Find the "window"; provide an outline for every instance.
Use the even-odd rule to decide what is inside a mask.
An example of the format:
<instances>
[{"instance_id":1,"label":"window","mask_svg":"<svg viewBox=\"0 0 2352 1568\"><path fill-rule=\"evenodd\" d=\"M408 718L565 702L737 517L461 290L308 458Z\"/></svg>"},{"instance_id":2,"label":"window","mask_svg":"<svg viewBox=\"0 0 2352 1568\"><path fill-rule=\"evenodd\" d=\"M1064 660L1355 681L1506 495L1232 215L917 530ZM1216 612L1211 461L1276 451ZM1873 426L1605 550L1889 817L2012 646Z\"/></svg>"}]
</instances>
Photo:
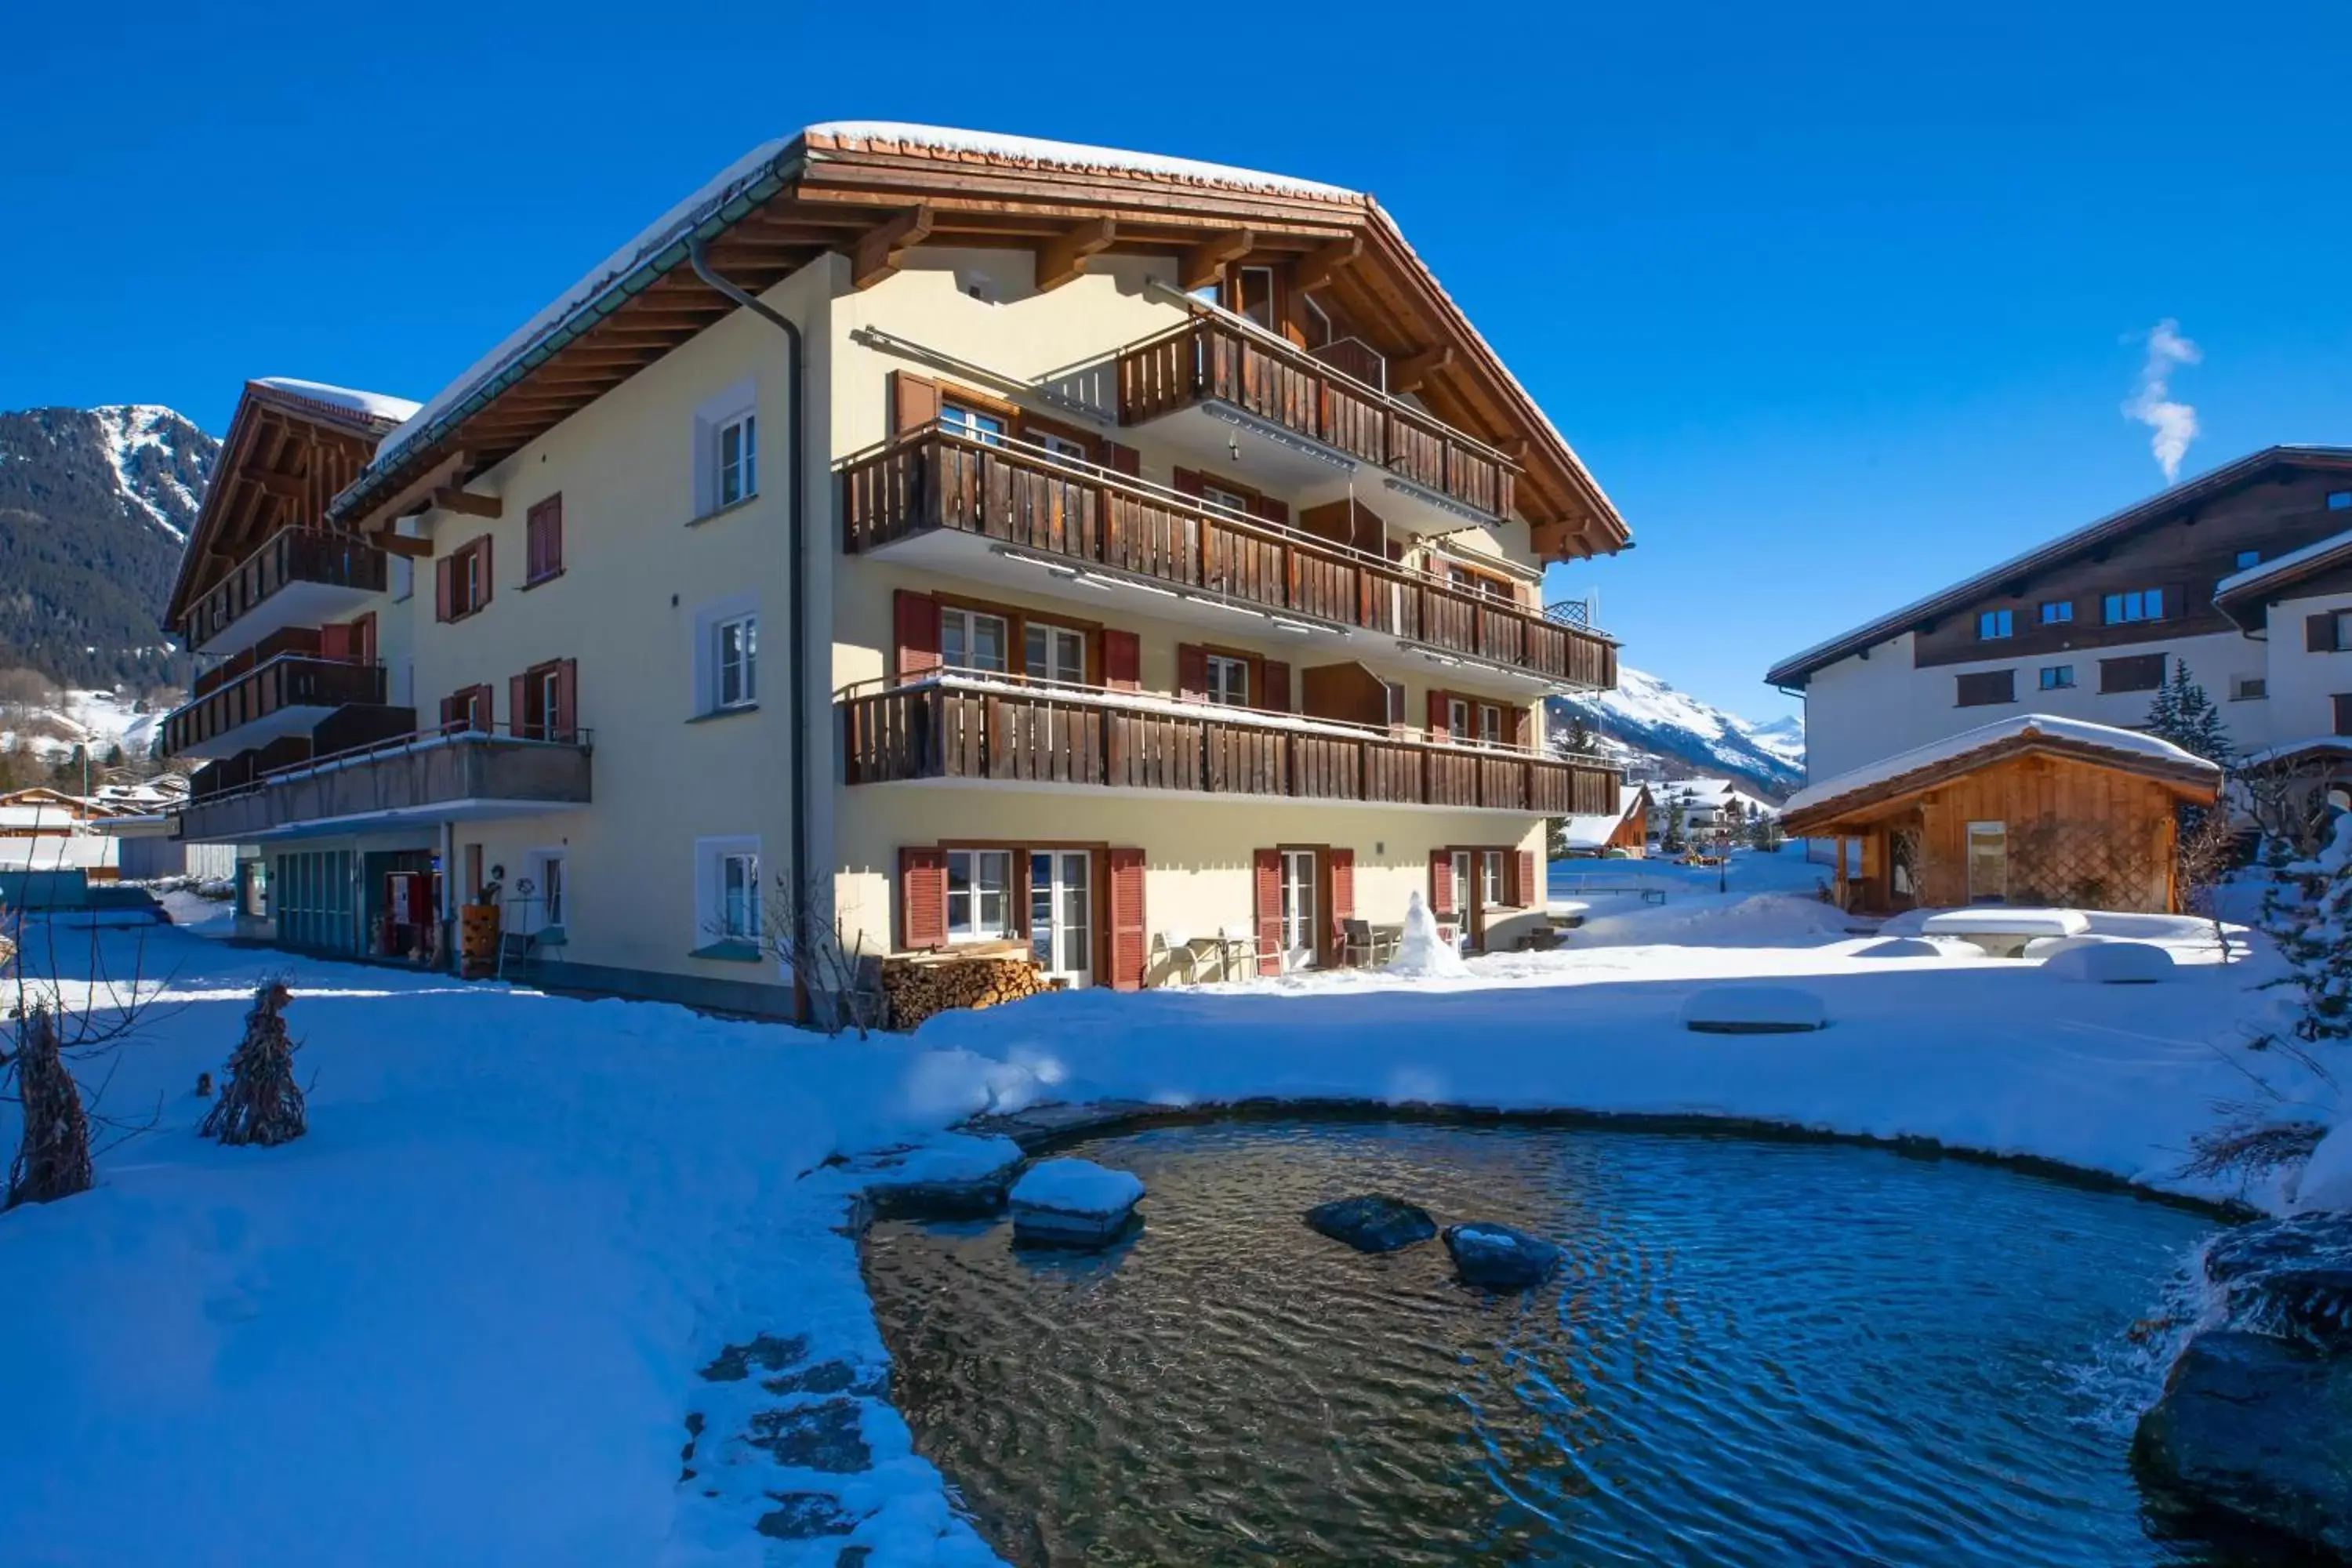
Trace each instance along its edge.
<instances>
[{"instance_id":1,"label":"window","mask_svg":"<svg viewBox=\"0 0 2352 1568\"><path fill-rule=\"evenodd\" d=\"M1031 434L1030 440L1055 461L1068 464L1080 464L1088 461L1087 450L1080 441L1051 432L1038 431Z\"/></svg>"},{"instance_id":2,"label":"window","mask_svg":"<svg viewBox=\"0 0 2352 1568\"><path fill-rule=\"evenodd\" d=\"M1501 745L1501 710L1496 705L1480 704L1478 708L1478 744L1494 747Z\"/></svg>"},{"instance_id":3,"label":"window","mask_svg":"<svg viewBox=\"0 0 2352 1568\"><path fill-rule=\"evenodd\" d=\"M559 850L536 850L528 855L525 867L526 885L519 884L520 908L516 917L523 929L541 931L563 926L565 915L564 855Z\"/></svg>"},{"instance_id":4,"label":"window","mask_svg":"<svg viewBox=\"0 0 2352 1568\"><path fill-rule=\"evenodd\" d=\"M2074 668L2070 665L2040 668L2038 688L2044 691L2069 689L2075 686Z\"/></svg>"},{"instance_id":5,"label":"window","mask_svg":"<svg viewBox=\"0 0 2352 1568\"><path fill-rule=\"evenodd\" d=\"M1008 670L1008 621L1001 616L949 606L941 612L941 653L943 665L950 669L1002 674Z\"/></svg>"},{"instance_id":6,"label":"window","mask_svg":"<svg viewBox=\"0 0 2352 1568\"><path fill-rule=\"evenodd\" d=\"M467 542L436 561L436 619L450 623L471 616L485 608L491 596L491 541L487 534Z\"/></svg>"},{"instance_id":7,"label":"window","mask_svg":"<svg viewBox=\"0 0 2352 1568\"><path fill-rule=\"evenodd\" d=\"M2259 550L2242 550L2236 552L2234 559L2235 568L2242 571L2261 564L2262 555Z\"/></svg>"},{"instance_id":8,"label":"window","mask_svg":"<svg viewBox=\"0 0 2352 1568\"><path fill-rule=\"evenodd\" d=\"M491 733L495 729L492 690L488 685L478 685L462 689L441 700L442 726L446 731Z\"/></svg>"},{"instance_id":9,"label":"window","mask_svg":"<svg viewBox=\"0 0 2352 1568\"><path fill-rule=\"evenodd\" d=\"M2267 699L2266 678L2263 677L2242 676L2232 679L2231 696L2233 700L2251 700Z\"/></svg>"},{"instance_id":10,"label":"window","mask_svg":"<svg viewBox=\"0 0 2352 1568\"><path fill-rule=\"evenodd\" d=\"M1406 690L1403 683L1382 680L1386 695L1387 721L1392 730L1402 728L1406 722Z\"/></svg>"},{"instance_id":11,"label":"window","mask_svg":"<svg viewBox=\"0 0 2352 1568\"><path fill-rule=\"evenodd\" d=\"M2328 492L2326 499L2326 506L2328 510L2352 510L2352 490Z\"/></svg>"},{"instance_id":12,"label":"window","mask_svg":"<svg viewBox=\"0 0 2352 1568\"><path fill-rule=\"evenodd\" d=\"M1967 829L1967 870L1969 897L1971 903L2002 902L2007 896L2007 852L2005 822L1970 822Z\"/></svg>"},{"instance_id":13,"label":"window","mask_svg":"<svg viewBox=\"0 0 2352 1568\"><path fill-rule=\"evenodd\" d=\"M1093 941L1089 894L1092 854L1085 850L1036 851L1030 855L1030 930L1032 952L1045 973L1075 987L1090 984Z\"/></svg>"},{"instance_id":14,"label":"window","mask_svg":"<svg viewBox=\"0 0 2352 1568\"><path fill-rule=\"evenodd\" d=\"M561 574L563 570L563 525L562 495L558 493L532 505L526 513L526 588Z\"/></svg>"},{"instance_id":15,"label":"window","mask_svg":"<svg viewBox=\"0 0 2352 1568\"><path fill-rule=\"evenodd\" d=\"M1482 903L1489 907L1496 907L1505 903L1505 851L1498 849L1481 850L1481 876L1480 895Z\"/></svg>"},{"instance_id":16,"label":"window","mask_svg":"<svg viewBox=\"0 0 2352 1568\"><path fill-rule=\"evenodd\" d=\"M2013 614L2011 610L2005 608L1980 612L1978 617L1978 637L1986 640L2006 638L2013 635Z\"/></svg>"},{"instance_id":17,"label":"window","mask_svg":"<svg viewBox=\"0 0 2352 1568\"><path fill-rule=\"evenodd\" d=\"M2352 694L2336 694L2331 697L2333 714L2333 732L2338 736L2352 735Z\"/></svg>"},{"instance_id":18,"label":"window","mask_svg":"<svg viewBox=\"0 0 2352 1568\"><path fill-rule=\"evenodd\" d=\"M1272 330L1276 327L1275 274L1271 268L1245 267L1239 269L1236 295L1236 306L1239 313L1263 327Z\"/></svg>"},{"instance_id":19,"label":"window","mask_svg":"<svg viewBox=\"0 0 2352 1568\"><path fill-rule=\"evenodd\" d=\"M756 960L763 930L761 840L755 836L698 838L696 844L695 957L729 961Z\"/></svg>"},{"instance_id":20,"label":"window","mask_svg":"<svg viewBox=\"0 0 2352 1568\"><path fill-rule=\"evenodd\" d=\"M1211 653L1205 658L1209 700L1215 704L1238 707L1250 706L1249 665L1247 659Z\"/></svg>"},{"instance_id":21,"label":"window","mask_svg":"<svg viewBox=\"0 0 2352 1568\"><path fill-rule=\"evenodd\" d=\"M1001 444L1006 433L1006 423L1002 417L960 404L943 401L940 407L940 424L943 428L988 444Z\"/></svg>"},{"instance_id":22,"label":"window","mask_svg":"<svg viewBox=\"0 0 2352 1568\"><path fill-rule=\"evenodd\" d=\"M1465 699L1451 697L1446 700L1446 727L1449 737L1460 743L1468 743L1473 737L1472 704Z\"/></svg>"},{"instance_id":23,"label":"window","mask_svg":"<svg viewBox=\"0 0 2352 1568\"><path fill-rule=\"evenodd\" d=\"M551 926L562 926L565 914L565 861L563 856L550 856L542 862L541 900L546 923Z\"/></svg>"},{"instance_id":24,"label":"window","mask_svg":"<svg viewBox=\"0 0 2352 1568\"><path fill-rule=\"evenodd\" d=\"M2072 600L2044 601L2039 606L2039 620L2044 626L2068 624L2074 620L2074 605Z\"/></svg>"},{"instance_id":25,"label":"window","mask_svg":"<svg viewBox=\"0 0 2352 1568\"><path fill-rule=\"evenodd\" d=\"M1317 853L1312 850L1286 850L1282 852L1280 923L1286 969L1311 964L1317 956Z\"/></svg>"},{"instance_id":26,"label":"window","mask_svg":"<svg viewBox=\"0 0 2352 1568\"><path fill-rule=\"evenodd\" d=\"M1956 685L1956 706L1968 707L2010 703L2015 700L2013 670L2002 669L1958 675Z\"/></svg>"},{"instance_id":27,"label":"window","mask_svg":"<svg viewBox=\"0 0 2352 1568\"><path fill-rule=\"evenodd\" d=\"M1336 336L1328 312L1311 294L1301 297L1302 312L1301 326L1307 340L1307 345L1310 350L1326 347Z\"/></svg>"},{"instance_id":28,"label":"window","mask_svg":"<svg viewBox=\"0 0 2352 1568\"><path fill-rule=\"evenodd\" d=\"M1024 670L1029 679L1082 685L1086 678L1084 637L1076 631L1045 624L1030 623L1024 628Z\"/></svg>"},{"instance_id":29,"label":"window","mask_svg":"<svg viewBox=\"0 0 2352 1568\"><path fill-rule=\"evenodd\" d=\"M716 640L713 655L715 671L714 709L726 710L746 707L756 703L757 616L743 616L720 621L713 630Z\"/></svg>"},{"instance_id":30,"label":"window","mask_svg":"<svg viewBox=\"0 0 2352 1568\"><path fill-rule=\"evenodd\" d=\"M717 464L714 495L717 507L730 506L754 496L757 490L756 453L756 421L754 414L747 412L720 423L715 434L715 458Z\"/></svg>"},{"instance_id":31,"label":"window","mask_svg":"<svg viewBox=\"0 0 2352 1568\"><path fill-rule=\"evenodd\" d=\"M2333 614L2332 620L2334 637L2333 648L2336 652L2352 649L2352 611L2339 611Z\"/></svg>"},{"instance_id":32,"label":"window","mask_svg":"<svg viewBox=\"0 0 2352 1568\"><path fill-rule=\"evenodd\" d=\"M2164 614L2163 590L2151 588L2105 595L2103 601L2103 616L2106 625L2126 624L2161 619Z\"/></svg>"},{"instance_id":33,"label":"window","mask_svg":"<svg viewBox=\"0 0 2352 1568\"><path fill-rule=\"evenodd\" d=\"M2161 653L2100 659L2100 692L2106 693L2154 690L2162 686L2166 672L2166 657Z\"/></svg>"},{"instance_id":34,"label":"window","mask_svg":"<svg viewBox=\"0 0 2352 1568\"><path fill-rule=\"evenodd\" d=\"M946 922L950 942L973 942L1003 939L1013 935L1010 889L1012 853L1008 850L950 849L946 852Z\"/></svg>"},{"instance_id":35,"label":"window","mask_svg":"<svg viewBox=\"0 0 2352 1568\"><path fill-rule=\"evenodd\" d=\"M1213 504L1243 513L1249 513L1253 510L1251 497L1213 482L1203 481L1200 488L1202 499Z\"/></svg>"},{"instance_id":36,"label":"window","mask_svg":"<svg viewBox=\"0 0 2352 1568\"><path fill-rule=\"evenodd\" d=\"M719 856L719 935L729 941L757 941L761 933L759 858L756 852L730 852Z\"/></svg>"}]
</instances>

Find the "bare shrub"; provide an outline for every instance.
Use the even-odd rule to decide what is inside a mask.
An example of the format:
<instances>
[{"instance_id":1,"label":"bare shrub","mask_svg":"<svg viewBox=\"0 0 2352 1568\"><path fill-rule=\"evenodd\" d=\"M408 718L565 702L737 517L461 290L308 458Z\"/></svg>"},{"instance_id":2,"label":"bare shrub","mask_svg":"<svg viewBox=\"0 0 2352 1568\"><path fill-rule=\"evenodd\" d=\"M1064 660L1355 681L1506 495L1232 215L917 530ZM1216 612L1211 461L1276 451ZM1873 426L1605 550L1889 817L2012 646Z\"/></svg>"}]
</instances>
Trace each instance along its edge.
<instances>
[{"instance_id":1,"label":"bare shrub","mask_svg":"<svg viewBox=\"0 0 2352 1568\"><path fill-rule=\"evenodd\" d=\"M253 1007L247 1016L245 1035L229 1059L220 1094L200 1124L200 1135L217 1138L223 1144L276 1146L301 1136L307 1129L305 1097L293 1071L293 1054L299 1047L290 1039L281 1014L292 996L282 979L271 977L256 989Z\"/></svg>"}]
</instances>

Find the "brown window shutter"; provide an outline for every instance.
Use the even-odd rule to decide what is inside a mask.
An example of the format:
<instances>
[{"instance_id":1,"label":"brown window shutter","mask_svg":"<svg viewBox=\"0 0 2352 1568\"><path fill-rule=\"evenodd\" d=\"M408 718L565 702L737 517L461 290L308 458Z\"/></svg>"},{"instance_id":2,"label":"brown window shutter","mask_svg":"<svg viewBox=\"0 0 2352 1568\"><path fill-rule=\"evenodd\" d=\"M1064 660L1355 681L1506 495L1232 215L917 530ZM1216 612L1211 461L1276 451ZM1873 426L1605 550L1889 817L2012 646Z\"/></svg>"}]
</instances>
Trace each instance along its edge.
<instances>
[{"instance_id":1,"label":"brown window shutter","mask_svg":"<svg viewBox=\"0 0 2352 1568\"><path fill-rule=\"evenodd\" d=\"M1277 974L1281 973L1281 857L1279 849L1264 848L1254 851L1254 880L1255 931L1260 956L1258 966L1260 974Z\"/></svg>"},{"instance_id":2,"label":"brown window shutter","mask_svg":"<svg viewBox=\"0 0 2352 1568\"><path fill-rule=\"evenodd\" d=\"M558 710L551 721L553 738L570 743L576 737L576 659L567 658L560 662L557 691Z\"/></svg>"},{"instance_id":3,"label":"brown window shutter","mask_svg":"<svg viewBox=\"0 0 2352 1568\"><path fill-rule=\"evenodd\" d=\"M1354 892L1354 856L1351 848L1332 848L1328 855L1329 888L1329 949L1335 956L1341 951L1345 942L1344 922L1355 917Z\"/></svg>"},{"instance_id":4,"label":"brown window shutter","mask_svg":"<svg viewBox=\"0 0 2352 1568\"><path fill-rule=\"evenodd\" d=\"M1294 710L1292 666L1286 661L1267 659L1263 661L1263 690L1261 705L1265 711L1288 713Z\"/></svg>"},{"instance_id":5,"label":"brown window shutter","mask_svg":"<svg viewBox=\"0 0 2352 1568\"><path fill-rule=\"evenodd\" d=\"M1521 849L1516 855L1514 864L1515 886L1509 889L1508 902L1519 908L1534 908L1542 901L1537 895L1538 889L1537 858L1532 850Z\"/></svg>"},{"instance_id":6,"label":"brown window shutter","mask_svg":"<svg viewBox=\"0 0 2352 1568\"><path fill-rule=\"evenodd\" d=\"M446 731L452 727L455 717L455 699L451 697L444 697L439 703L439 717L441 728Z\"/></svg>"},{"instance_id":7,"label":"brown window shutter","mask_svg":"<svg viewBox=\"0 0 2352 1568\"><path fill-rule=\"evenodd\" d=\"M2311 652L2338 651L2336 634L2336 620L2333 613L2321 613L2307 616L2305 621L2305 649Z\"/></svg>"},{"instance_id":8,"label":"brown window shutter","mask_svg":"<svg viewBox=\"0 0 2352 1568\"><path fill-rule=\"evenodd\" d=\"M2335 694L2331 700L2333 708L2334 733L2340 736L2352 735L2352 694Z\"/></svg>"},{"instance_id":9,"label":"brown window shutter","mask_svg":"<svg viewBox=\"0 0 2352 1568\"><path fill-rule=\"evenodd\" d=\"M2013 670L2004 669L1958 675L1956 679L1956 706L1965 707L2004 704L2015 701Z\"/></svg>"},{"instance_id":10,"label":"brown window shutter","mask_svg":"<svg viewBox=\"0 0 2352 1568\"><path fill-rule=\"evenodd\" d=\"M551 574L561 572L564 565L564 514L561 494L550 500L551 512L548 529L547 559L544 564L544 573Z\"/></svg>"},{"instance_id":11,"label":"brown window shutter","mask_svg":"<svg viewBox=\"0 0 2352 1568\"><path fill-rule=\"evenodd\" d=\"M370 611L352 621L352 658L363 665L376 663L377 634L377 619L375 612Z\"/></svg>"},{"instance_id":12,"label":"brown window shutter","mask_svg":"<svg viewBox=\"0 0 2352 1568\"><path fill-rule=\"evenodd\" d=\"M530 683L527 674L509 677L509 722L511 732L519 737L539 738L542 731L541 716L529 713L530 702Z\"/></svg>"},{"instance_id":13,"label":"brown window shutter","mask_svg":"<svg viewBox=\"0 0 2352 1568\"><path fill-rule=\"evenodd\" d=\"M1430 899L1432 914L1441 916L1452 915L1454 908L1454 890L1452 887L1452 858L1449 851L1442 847L1430 852Z\"/></svg>"},{"instance_id":14,"label":"brown window shutter","mask_svg":"<svg viewBox=\"0 0 2352 1568\"><path fill-rule=\"evenodd\" d=\"M1113 628L1105 630L1102 636L1103 684L1116 689L1139 689L1139 637L1136 633Z\"/></svg>"},{"instance_id":15,"label":"brown window shutter","mask_svg":"<svg viewBox=\"0 0 2352 1568\"><path fill-rule=\"evenodd\" d=\"M1253 514L1275 524L1286 526L1289 521L1290 511L1286 503L1260 495L1253 499L1250 509Z\"/></svg>"},{"instance_id":16,"label":"brown window shutter","mask_svg":"<svg viewBox=\"0 0 2352 1568\"><path fill-rule=\"evenodd\" d=\"M940 605L931 596L899 588L895 594L894 613L898 680L908 681L936 672L942 667Z\"/></svg>"},{"instance_id":17,"label":"brown window shutter","mask_svg":"<svg viewBox=\"0 0 2352 1568\"><path fill-rule=\"evenodd\" d=\"M929 949L945 946L947 940L944 903L946 886L945 852L933 847L904 847L899 854L901 927L901 946L908 949Z\"/></svg>"},{"instance_id":18,"label":"brown window shutter","mask_svg":"<svg viewBox=\"0 0 2352 1568\"><path fill-rule=\"evenodd\" d=\"M1190 701L1205 701L1207 698L1206 650L1199 645L1183 644L1178 647L1178 683L1180 699Z\"/></svg>"},{"instance_id":19,"label":"brown window shutter","mask_svg":"<svg viewBox=\"0 0 2352 1568\"><path fill-rule=\"evenodd\" d=\"M1433 689L1427 695L1428 706L1427 731L1433 741L1444 742L1449 739L1447 693Z\"/></svg>"},{"instance_id":20,"label":"brown window shutter","mask_svg":"<svg viewBox=\"0 0 2352 1568\"><path fill-rule=\"evenodd\" d=\"M1174 469L1171 478L1171 487L1181 494L1195 498L1202 496L1202 476L1199 471L1179 467Z\"/></svg>"},{"instance_id":21,"label":"brown window shutter","mask_svg":"<svg viewBox=\"0 0 2352 1568\"><path fill-rule=\"evenodd\" d=\"M341 624L330 624L320 627L320 657L330 660L347 661L352 658L351 626Z\"/></svg>"},{"instance_id":22,"label":"brown window shutter","mask_svg":"<svg viewBox=\"0 0 2352 1568\"><path fill-rule=\"evenodd\" d=\"M940 396L937 382L899 369L892 374L893 433L901 435L935 422L940 415Z\"/></svg>"},{"instance_id":23,"label":"brown window shutter","mask_svg":"<svg viewBox=\"0 0 2352 1568\"><path fill-rule=\"evenodd\" d=\"M1110 976L1114 990L1139 990L1145 984L1148 951L1145 931L1145 856L1139 847L1112 847L1107 851Z\"/></svg>"},{"instance_id":24,"label":"brown window shutter","mask_svg":"<svg viewBox=\"0 0 2352 1568\"><path fill-rule=\"evenodd\" d=\"M1114 442L1105 442L1103 464L1116 473L1131 478L1140 478L1140 455L1136 448Z\"/></svg>"},{"instance_id":25,"label":"brown window shutter","mask_svg":"<svg viewBox=\"0 0 2352 1568\"><path fill-rule=\"evenodd\" d=\"M478 610L490 603L494 584L492 536L485 534L477 542L479 550L478 595L472 608Z\"/></svg>"},{"instance_id":26,"label":"brown window shutter","mask_svg":"<svg viewBox=\"0 0 2352 1568\"><path fill-rule=\"evenodd\" d=\"M436 617L438 622L448 622L452 617L452 595L455 555L445 555L436 560Z\"/></svg>"}]
</instances>

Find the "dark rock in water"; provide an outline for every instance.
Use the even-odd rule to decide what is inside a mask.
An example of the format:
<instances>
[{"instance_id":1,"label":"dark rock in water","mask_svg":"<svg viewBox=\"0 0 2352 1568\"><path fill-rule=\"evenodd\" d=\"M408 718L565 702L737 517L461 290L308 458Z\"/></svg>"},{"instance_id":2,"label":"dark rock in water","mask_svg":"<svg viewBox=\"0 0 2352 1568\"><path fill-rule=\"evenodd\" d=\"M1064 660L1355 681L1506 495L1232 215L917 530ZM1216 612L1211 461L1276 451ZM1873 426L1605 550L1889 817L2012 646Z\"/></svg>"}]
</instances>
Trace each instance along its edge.
<instances>
[{"instance_id":1,"label":"dark rock in water","mask_svg":"<svg viewBox=\"0 0 2352 1568\"><path fill-rule=\"evenodd\" d=\"M761 1535L782 1540L801 1540L849 1533L858 1522L857 1517L844 1511L836 1499L820 1492L771 1492L766 1495L780 1507L758 1520L755 1527Z\"/></svg>"},{"instance_id":2,"label":"dark rock in water","mask_svg":"<svg viewBox=\"0 0 2352 1568\"><path fill-rule=\"evenodd\" d=\"M747 1344L727 1346L709 1366L703 1369L700 1374L706 1381L719 1382L740 1381L748 1377L753 1366L768 1372L782 1372L802 1362L808 1352L809 1342L805 1336L776 1337L762 1332Z\"/></svg>"},{"instance_id":3,"label":"dark rock in water","mask_svg":"<svg viewBox=\"0 0 2352 1568\"><path fill-rule=\"evenodd\" d=\"M1320 1205L1306 1212L1304 1221L1312 1230L1366 1253L1387 1253L1430 1239L1438 1233L1431 1215L1417 1205L1386 1194L1373 1194L1343 1198Z\"/></svg>"},{"instance_id":4,"label":"dark rock in water","mask_svg":"<svg viewBox=\"0 0 2352 1568\"><path fill-rule=\"evenodd\" d=\"M2214 1514L2352 1557L2352 1363L2288 1341L2233 1330L2205 1333L2191 1342L2173 1369L2162 1396L2139 1422L2132 1453L2142 1478L2164 1500L2194 1513Z\"/></svg>"},{"instance_id":5,"label":"dark rock in water","mask_svg":"<svg viewBox=\"0 0 2352 1568\"><path fill-rule=\"evenodd\" d=\"M779 1464L830 1473L851 1473L871 1468L873 1457L863 1436L859 1403L844 1397L816 1405L760 1413L751 1417L750 1445L767 1450Z\"/></svg>"},{"instance_id":6,"label":"dark rock in water","mask_svg":"<svg viewBox=\"0 0 2352 1568\"><path fill-rule=\"evenodd\" d=\"M772 1394L832 1394L846 1391L870 1396L878 1395L887 1381L880 1373L863 1373L847 1363L835 1360L817 1363L762 1382L762 1386Z\"/></svg>"},{"instance_id":7,"label":"dark rock in water","mask_svg":"<svg viewBox=\"0 0 2352 1568\"><path fill-rule=\"evenodd\" d=\"M2241 1226L2219 1237L2208 1250L2205 1266L2208 1279L2227 1289L2231 1326L2284 1335L2334 1352L2352 1354L2352 1214L2327 1213Z\"/></svg>"},{"instance_id":8,"label":"dark rock in water","mask_svg":"<svg viewBox=\"0 0 2352 1568\"><path fill-rule=\"evenodd\" d=\"M1443 1236L1459 1279L1464 1284L1498 1289L1526 1289L1544 1283L1557 1271L1561 1258L1558 1247L1507 1226L1488 1223L1474 1223L1448 1226Z\"/></svg>"}]
</instances>

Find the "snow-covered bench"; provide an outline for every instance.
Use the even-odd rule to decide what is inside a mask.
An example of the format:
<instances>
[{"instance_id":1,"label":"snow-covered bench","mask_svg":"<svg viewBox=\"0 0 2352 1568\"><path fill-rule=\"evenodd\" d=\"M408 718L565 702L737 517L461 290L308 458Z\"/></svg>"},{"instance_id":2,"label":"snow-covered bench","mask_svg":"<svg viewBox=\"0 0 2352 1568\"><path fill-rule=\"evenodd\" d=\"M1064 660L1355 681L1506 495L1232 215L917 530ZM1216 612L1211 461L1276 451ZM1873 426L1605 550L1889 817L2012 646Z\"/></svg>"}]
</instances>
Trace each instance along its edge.
<instances>
[{"instance_id":1,"label":"snow-covered bench","mask_svg":"<svg viewBox=\"0 0 2352 1568\"><path fill-rule=\"evenodd\" d=\"M2084 913L2077 910L1979 906L1933 914L1920 924L1921 935L1955 937L1977 946L1994 958L2021 958L2028 943L2039 939L2074 937L2088 931L2092 922Z\"/></svg>"}]
</instances>

